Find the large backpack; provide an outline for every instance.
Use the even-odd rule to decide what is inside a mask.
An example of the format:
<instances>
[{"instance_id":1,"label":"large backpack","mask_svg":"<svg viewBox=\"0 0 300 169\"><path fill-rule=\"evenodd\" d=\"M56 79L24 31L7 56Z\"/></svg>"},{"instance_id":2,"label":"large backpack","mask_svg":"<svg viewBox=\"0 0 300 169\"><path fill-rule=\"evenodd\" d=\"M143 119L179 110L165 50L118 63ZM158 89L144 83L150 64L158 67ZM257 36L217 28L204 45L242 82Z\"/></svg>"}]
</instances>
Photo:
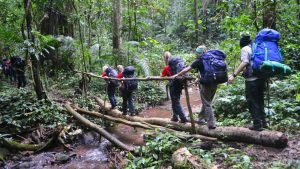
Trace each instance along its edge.
<instances>
[{"instance_id":1,"label":"large backpack","mask_svg":"<svg viewBox=\"0 0 300 169\"><path fill-rule=\"evenodd\" d=\"M275 30L267 28L266 28L262 30L257 34L255 41L252 46L252 56L251 60L253 72L254 75L261 77L271 77L281 75L287 75L291 74L291 69L289 66L282 64L282 56L278 47L278 42L280 38L280 33Z\"/></svg>"},{"instance_id":2,"label":"large backpack","mask_svg":"<svg viewBox=\"0 0 300 169\"><path fill-rule=\"evenodd\" d=\"M185 64L182 58L178 57L173 57L169 60L168 64L170 68L170 71L172 75L178 74L182 70L185 68ZM176 80L171 80L169 81L169 85L177 84L178 86L183 87L184 82L183 79L174 79ZM186 76L188 75L183 75Z\"/></svg>"},{"instance_id":3,"label":"large backpack","mask_svg":"<svg viewBox=\"0 0 300 169\"><path fill-rule=\"evenodd\" d=\"M200 59L202 60L203 64L203 69L200 70L200 76L201 74L200 83L203 84L217 84L224 83L228 81L227 69L227 65L225 60L226 58L226 54L223 52L219 50L208 50Z\"/></svg>"},{"instance_id":4,"label":"large backpack","mask_svg":"<svg viewBox=\"0 0 300 169\"><path fill-rule=\"evenodd\" d=\"M117 78L118 74L118 72L114 69L110 67L108 67L105 72L106 73L108 77ZM110 82L117 86L118 86L118 81L116 80L111 80Z\"/></svg>"},{"instance_id":5,"label":"large backpack","mask_svg":"<svg viewBox=\"0 0 300 169\"><path fill-rule=\"evenodd\" d=\"M124 86L124 89L127 91L131 92L135 90L137 90L138 86L138 81L136 80L128 80L130 81L125 81L123 82ZM134 72L135 70L136 69L132 66L129 66L125 67L125 68L123 72L123 77L126 78L135 78Z\"/></svg>"}]
</instances>

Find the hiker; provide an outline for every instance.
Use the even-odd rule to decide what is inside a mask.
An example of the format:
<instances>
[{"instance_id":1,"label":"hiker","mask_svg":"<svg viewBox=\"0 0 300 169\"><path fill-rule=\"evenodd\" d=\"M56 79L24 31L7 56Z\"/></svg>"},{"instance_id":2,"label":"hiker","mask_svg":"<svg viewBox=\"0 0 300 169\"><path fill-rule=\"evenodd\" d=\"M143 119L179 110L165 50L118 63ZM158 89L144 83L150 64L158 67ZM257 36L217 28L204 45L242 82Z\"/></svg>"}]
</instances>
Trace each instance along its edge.
<instances>
[{"instance_id":1,"label":"hiker","mask_svg":"<svg viewBox=\"0 0 300 169\"><path fill-rule=\"evenodd\" d=\"M116 88L118 87L118 81L116 80L107 80L107 92L109 100L111 104L111 109L115 109L117 105L117 101L115 95ZM108 66L103 66L103 72L101 76L103 77L107 77L116 78L117 76L118 75L116 70Z\"/></svg>"},{"instance_id":2,"label":"hiker","mask_svg":"<svg viewBox=\"0 0 300 169\"><path fill-rule=\"evenodd\" d=\"M243 71L243 75L245 79L245 92L249 110L251 114L253 122L253 124L249 129L253 130L262 131L267 125L265 118L264 105L264 93L266 81L264 78L261 78L253 74L252 66L250 62L251 61L252 53L251 43L252 41L249 35L245 35L240 39L241 57L241 62L237 69L234 72L229 78L228 83L231 84L235 78L242 71Z\"/></svg>"},{"instance_id":3,"label":"hiker","mask_svg":"<svg viewBox=\"0 0 300 169\"><path fill-rule=\"evenodd\" d=\"M11 61L8 59L3 59L3 68L5 76L8 80L8 77L12 83L13 82L12 69Z\"/></svg>"},{"instance_id":4,"label":"hiker","mask_svg":"<svg viewBox=\"0 0 300 169\"><path fill-rule=\"evenodd\" d=\"M121 87L120 88L121 94L123 99L122 108L123 115L127 115L127 107L129 107L129 115L131 116L138 115L135 113L134 102L134 91L137 90L138 86L138 82L135 80L130 80L128 81L122 81ZM135 70L136 69L132 66L126 66L122 74L122 77L125 78L135 78L134 72Z\"/></svg>"},{"instance_id":5,"label":"hiker","mask_svg":"<svg viewBox=\"0 0 300 169\"><path fill-rule=\"evenodd\" d=\"M118 79L123 78L123 74L124 68L122 65L118 65L117 68L118 74L117 78L120 78Z\"/></svg>"},{"instance_id":6,"label":"hiker","mask_svg":"<svg viewBox=\"0 0 300 169\"><path fill-rule=\"evenodd\" d=\"M26 85L25 70L25 68L26 64L24 60L21 57L17 56L13 56L11 59L13 70L14 68L14 72L16 76L18 83L18 88L23 87L27 86Z\"/></svg>"},{"instance_id":7,"label":"hiker","mask_svg":"<svg viewBox=\"0 0 300 169\"><path fill-rule=\"evenodd\" d=\"M170 94L172 106L172 110L173 110L171 121L177 122L178 120L178 115L180 119L180 123L186 123L187 121L180 102L180 99L183 87L183 83L180 80L176 79L174 80L170 80L169 82L170 90ZM168 62L168 66L165 66L163 71L161 77L170 76L171 76L174 74L175 74L184 68L184 63L182 59L178 57L172 57L171 53L167 51L165 52L164 53L164 59L167 64Z\"/></svg>"},{"instance_id":8,"label":"hiker","mask_svg":"<svg viewBox=\"0 0 300 169\"><path fill-rule=\"evenodd\" d=\"M165 65L166 65L163 70L161 76L162 77L168 76L172 76L171 72L170 71L170 67L168 65L168 56L167 58L165 57L164 56ZM171 99L169 98L170 88L170 84L168 83L167 82L166 86L165 90L166 88L166 92L167 100Z\"/></svg>"},{"instance_id":9,"label":"hiker","mask_svg":"<svg viewBox=\"0 0 300 169\"><path fill-rule=\"evenodd\" d=\"M200 95L202 102L202 107L201 111L199 115L198 123L203 124L206 122L209 129L216 129L216 121L213 109L211 104L217 89L219 83L223 83L227 81L227 66L225 62L226 55L222 52L218 50L211 50L207 51L207 49L204 45L196 47L196 51L197 57L195 61L191 65L187 67L177 74L173 76L175 78L184 74L193 69L199 70L200 74L200 81L199 87L200 91ZM220 70L216 70L211 62L214 62L216 59L220 65ZM213 69L216 72L212 72Z\"/></svg>"}]
</instances>

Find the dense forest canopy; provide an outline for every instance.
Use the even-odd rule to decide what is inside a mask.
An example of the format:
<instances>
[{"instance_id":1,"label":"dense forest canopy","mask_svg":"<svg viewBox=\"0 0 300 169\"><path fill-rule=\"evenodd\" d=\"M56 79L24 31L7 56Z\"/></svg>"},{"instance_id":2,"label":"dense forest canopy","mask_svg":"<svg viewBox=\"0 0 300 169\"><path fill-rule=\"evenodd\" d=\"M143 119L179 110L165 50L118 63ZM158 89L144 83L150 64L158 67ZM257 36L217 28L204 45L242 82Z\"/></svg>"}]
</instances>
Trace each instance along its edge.
<instances>
[{"instance_id":1,"label":"dense forest canopy","mask_svg":"<svg viewBox=\"0 0 300 169\"><path fill-rule=\"evenodd\" d=\"M115 126L120 120L117 113L104 106L104 111L108 112L109 118L90 110L98 110L99 98L95 101L94 96L99 96L106 101L107 88L106 81L98 77L103 73L102 68L107 65L115 68L119 65L131 65L135 67L136 76L140 78L156 76L160 76L165 65L164 52L169 51L175 56L180 56L188 66L196 60L196 48L200 45L205 45L209 49L220 49L227 55L228 75L233 74L241 59L240 39L244 35L250 35L252 42L262 28L272 28L280 33L278 44L284 63L292 68L292 76L271 78L265 99L265 111L267 115L270 130L275 130L282 134L290 134L291 140L295 141L294 147L288 144L278 157L270 157L278 150L267 150L272 155L266 156L270 160L265 161L253 155L263 148L254 146L254 154L247 145L236 145L221 143L210 143L204 146L197 141L190 142L186 135L174 134L171 130L167 132L155 131L145 141L147 146L142 146L134 153L126 154L126 164L114 161L116 168L131 168L168 166L171 162L171 154L180 147L189 145L188 150L200 157L203 168L212 168L219 166L226 168L264 168L299 167L299 143L293 139L299 137L300 121L300 54L300 0L20 0L0 0L0 65L4 60L19 56L25 61L25 74L27 81L26 87L16 90L16 84L0 73L0 129L0 145L5 145L5 138L10 138L27 143L39 144L45 142L60 129L64 131L65 141L71 144L78 138L75 133L86 128L74 122L76 111L98 116L100 119L88 118L92 123L96 123L100 126ZM233 125L241 128L252 121L248 111L243 78L239 75L233 85L219 85L213 104L216 113L217 125L221 128ZM145 113L149 109L154 112L156 106L163 109L162 103L167 103L164 89L166 83L149 81L140 82L135 95L135 112ZM191 95L191 102L199 96L197 87L190 87L198 83L193 81L185 91L196 90ZM149 129L158 124L146 124L137 119L134 124ZM24 133L36 134L31 140L22 138ZM0 166L5 156L0 146ZM71 148L63 141L59 140L66 150ZM199 74L193 70L190 75L196 78ZM129 117L124 123L133 125L129 120L136 120ZM77 106L64 108L69 102ZM68 114L72 108L76 109L75 114ZM121 94L117 91L117 100L121 100ZM209 132L210 136L220 136L216 133ZM105 133L95 125L93 129ZM292 149L298 150L298 152L289 154ZM88 76L82 72L95 73ZM115 122L104 121L105 117ZM158 111L155 115L166 113ZM119 151L118 159L123 157ZM117 108L122 106L118 101ZM199 106L198 102L191 106ZM131 149L121 144L125 148Z\"/></svg>"}]
</instances>

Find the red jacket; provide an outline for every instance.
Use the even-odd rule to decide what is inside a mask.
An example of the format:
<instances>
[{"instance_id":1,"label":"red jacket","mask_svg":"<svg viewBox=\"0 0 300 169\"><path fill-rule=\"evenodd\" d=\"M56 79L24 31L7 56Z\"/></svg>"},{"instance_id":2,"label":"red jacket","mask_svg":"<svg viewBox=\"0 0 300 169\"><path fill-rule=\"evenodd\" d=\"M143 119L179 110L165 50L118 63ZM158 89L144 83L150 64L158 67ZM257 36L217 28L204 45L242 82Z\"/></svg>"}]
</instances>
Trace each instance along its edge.
<instances>
[{"instance_id":1,"label":"red jacket","mask_svg":"<svg viewBox=\"0 0 300 169\"><path fill-rule=\"evenodd\" d=\"M172 74L170 70L170 67L169 66L165 66L162 72L162 73L161 77L170 76L172 76Z\"/></svg>"},{"instance_id":2,"label":"red jacket","mask_svg":"<svg viewBox=\"0 0 300 169\"><path fill-rule=\"evenodd\" d=\"M101 75L101 77L106 77L107 75L104 71Z\"/></svg>"},{"instance_id":3,"label":"red jacket","mask_svg":"<svg viewBox=\"0 0 300 169\"><path fill-rule=\"evenodd\" d=\"M118 74L117 78L120 78L118 79L123 78L123 72L122 72Z\"/></svg>"}]
</instances>

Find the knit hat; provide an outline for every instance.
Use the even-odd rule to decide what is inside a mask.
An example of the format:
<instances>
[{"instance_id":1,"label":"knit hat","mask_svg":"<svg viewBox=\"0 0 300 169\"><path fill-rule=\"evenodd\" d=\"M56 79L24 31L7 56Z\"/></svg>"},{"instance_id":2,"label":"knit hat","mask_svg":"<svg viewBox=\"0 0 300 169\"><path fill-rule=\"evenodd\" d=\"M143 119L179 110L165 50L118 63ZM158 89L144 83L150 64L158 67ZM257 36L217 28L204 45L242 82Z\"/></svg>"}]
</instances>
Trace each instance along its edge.
<instances>
[{"instance_id":1,"label":"knit hat","mask_svg":"<svg viewBox=\"0 0 300 169\"><path fill-rule=\"evenodd\" d=\"M252 41L250 37L250 35L244 35L240 40L240 47L242 48L250 44Z\"/></svg>"},{"instance_id":2,"label":"knit hat","mask_svg":"<svg viewBox=\"0 0 300 169\"><path fill-rule=\"evenodd\" d=\"M196 51L199 55L200 54L203 52L203 49L199 47L196 49Z\"/></svg>"}]
</instances>

